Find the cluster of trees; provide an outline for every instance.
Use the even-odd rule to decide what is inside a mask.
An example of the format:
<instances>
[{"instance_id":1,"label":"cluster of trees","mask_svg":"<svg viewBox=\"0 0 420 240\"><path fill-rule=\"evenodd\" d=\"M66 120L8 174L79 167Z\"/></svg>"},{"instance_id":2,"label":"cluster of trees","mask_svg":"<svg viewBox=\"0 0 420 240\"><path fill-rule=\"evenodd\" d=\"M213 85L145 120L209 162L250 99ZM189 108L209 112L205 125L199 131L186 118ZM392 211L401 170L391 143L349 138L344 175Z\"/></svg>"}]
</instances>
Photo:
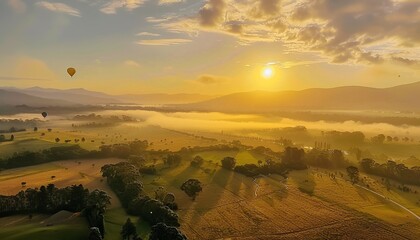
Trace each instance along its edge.
<instances>
[{"instance_id":1,"label":"cluster of trees","mask_svg":"<svg viewBox=\"0 0 420 240\"><path fill-rule=\"evenodd\" d=\"M27 151L15 153L7 159L0 161L0 168L6 168L4 169L13 168L34 165L53 161L69 159L77 159L86 157L90 155L90 152L84 149L83 149L76 145L73 146L53 147L52 148L37 152L31 152Z\"/></svg>"},{"instance_id":2,"label":"cluster of trees","mask_svg":"<svg viewBox=\"0 0 420 240\"><path fill-rule=\"evenodd\" d=\"M361 160L360 165L361 169L367 173L373 174L379 176L386 178L392 179L398 181L402 183L409 184L420 185L420 167L415 167L409 168L403 164L398 164L395 162L390 160L386 163L380 164L376 162L370 158L366 158Z\"/></svg>"},{"instance_id":3,"label":"cluster of trees","mask_svg":"<svg viewBox=\"0 0 420 240\"><path fill-rule=\"evenodd\" d=\"M400 138L396 136L392 137L393 136L385 136L384 134L380 134L371 138L371 142L374 143L382 144L386 141L387 142L399 142ZM414 139L406 137L402 137L401 140L404 142L414 141Z\"/></svg>"},{"instance_id":4,"label":"cluster of trees","mask_svg":"<svg viewBox=\"0 0 420 240\"><path fill-rule=\"evenodd\" d=\"M28 166L61 160L91 158L115 157L124 158L128 158L128 156L141 153L149 146L147 141L138 140L125 144L102 145L99 151L95 150L89 151L84 149L77 145L53 147L51 148L36 152L27 151L16 153L6 159L0 160L0 169L5 169Z\"/></svg>"},{"instance_id":5,"label":"cluster of trees","mask_svg":"<svg viewBox=\"0 0 420 240\"><path fill-rule=\"evenodd\" d=\"M181 163L182 159L182 157L180 155L176 154L168 154L163 160L165 165L172 166L177 166Z\"/></svg>"},{"instance_id":6,"label":"cluster of trees","mask_svg":"<svg viewBox=\"0 0 420 240\"><path fill-rule=\"evenodd\" d=\"M345 167L349 165L349 164L342 151L340 150L327 150L315 148L305 154L306 163L309 165L318 167L327 168L336 168Z\"/></svg>"},{"instance_id":7,"label":"cluster of trees","mask_svg":"<svg viewBox=\"0 0 420 240\"><path fill-rule=\"evenodd\" d=\"M23 132L27 130L23 128L21 128L9 127L11 128L4 130L0 130L0 133L8 133Z\"/></svg>"},{"instance_id":8,"label":"cluster of trees","mask_svg":"<svg viewBox=\"0 0 420 240\"><path fill-rule=\"evenodd\" d=\"M363 144L365 140L365 136L362 132L358 131L352 132L329 131L325 132L323 132L324 137L330 142L334 142L335 144L342 145L359 145Z\"/></svg>"},{"instance_id":9,"label":"cluster of trees","mask_svg":"<svg viewBox=\"0 0 420 240\"><path fill-rule=\"evenodd\" d=\"M24 120L20 119L0 119L0 124L1 130L0 128L0 133L10 133L22 131L23 130L24 132L26 128L31 128L36 126L40 121L36 119L28 119Z\"/></svg>"},{"instance_id":10,"label":"cluster of trees","mask_svg":"<svg viewBox=\"0 0 420 240\"><path fill-rule=\"evenodd\" d=\"M169 226L173 226L177 227L180 226L178 219L178 215L162 202L157 199L153 199L145 195L143 191L143 184L139 181L140 177L140 174L137 168L132 164L125 162L119 162L121 163L107 165L103 166L101 170L103 174L103 177L107 177L107 182L117 195L121 201L123 205L127 210L129 214L139 216L144 220L148 222L152 225L159 223L163 223Z\"/></svg>"},{"instance_id":11,"label":"cluster of trees","mask_svg":"<svg viewBox=\"0 0 420 240\"><path fill-rule=\"evenodd\" d=\"M114 115L105 117L100 115L97 115L94 113L87 115L77 115L73 117L73 120L82 121L104 121L104 120L112 122L131 122L136 121L136 119L126 115L118 116Z\"/></svg>"},{"instance_id":12,"label":"cluster of trees","mask_svg":"<svg viewBox=\"0 0 420 240\"><path fill-rule=\"evenodd\" d=\"M0 216L6 216L16 214L22 214L43 213L52 214L62 210L77 212L83 211L89 223L90 227L97 227L100 231L103 238L105 232L103 218L107 204L110 204L110 198L107 193L99 190L95 190L91 192L82 185L75 185L59 189L53 184L49 184L49 185L34 189L30 188L21 191L17 194L12 196L6 196L0 195Z\"/></svg>"},{"instance_id":13,"label":"cluster of trees","mask_svg":"<svg viewBox=\"0 0 420 240\"><path fill-rule=\"evenodd\" d=\"M9 137L11 138L6 138L6 136L4 135L0 135L0 142L14 141L14 135L13 134Z\"/></svg>"},{"instance_id":14,"label":"cluster of trees","mask_svg":"<svg viewBox=\"0 0 420 240\"><path fill-rule=\"evenodd\" d=\"M199 168L204 163L204 159L200 156L198 155L194 157L190 163L190 166L193 167Z\"/></svg>"},{"instance_id":15,"label":"cluster of trees","mask_svg":"<svg viewBox=\"0 0 420 240\"><path fill-rule=\"evenodd\" d=\"M203 146L185 147L181 148L180 152L182 153L185 152L195 152L214 151L238 151L240 147L236 146L227 144L217 144L219 145Z\"/></svg>"}]
</instances>

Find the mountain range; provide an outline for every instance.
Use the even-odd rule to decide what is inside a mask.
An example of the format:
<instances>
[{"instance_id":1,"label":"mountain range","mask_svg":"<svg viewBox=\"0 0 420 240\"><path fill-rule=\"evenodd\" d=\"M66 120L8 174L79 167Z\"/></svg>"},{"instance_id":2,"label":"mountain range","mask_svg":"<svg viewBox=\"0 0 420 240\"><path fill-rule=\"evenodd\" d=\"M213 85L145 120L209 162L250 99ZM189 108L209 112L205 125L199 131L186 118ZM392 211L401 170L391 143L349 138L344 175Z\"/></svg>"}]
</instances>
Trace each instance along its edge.
<instances>
[{"instance_id":1,"label":"mountain range","mask_svg":"<svg viewBox=\"0 0 420 240\"><path fill-rule=\"evenodd\" d=\"M230 112L271 112L289 110L387 110L410 111L420 111L420 82L386 88L376 88L356 86L350 86L331 88L315 88L297 91L281 91L277 92L259 91L235 93L218 97L201 94L140 94L114 95L82 89L70 89L66 90L36 87L23 89L7 87L0 88L0 106L7 105L11 106L24 104L30 106L60 106L83 105L112 104L133 104L156 105L166 105L173 108L186 110Z\"/></svg>"}]
</instances>

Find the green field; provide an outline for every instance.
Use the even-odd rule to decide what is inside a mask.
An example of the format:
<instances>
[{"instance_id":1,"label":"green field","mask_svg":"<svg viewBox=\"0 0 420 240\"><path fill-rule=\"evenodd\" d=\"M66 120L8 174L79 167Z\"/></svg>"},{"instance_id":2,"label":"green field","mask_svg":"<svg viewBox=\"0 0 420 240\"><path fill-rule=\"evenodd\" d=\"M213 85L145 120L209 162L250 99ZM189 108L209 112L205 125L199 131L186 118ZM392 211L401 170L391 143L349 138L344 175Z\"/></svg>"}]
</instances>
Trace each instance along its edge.
<instances>
[{"instance_id":1,"label":"green field","mask_svg":"<svg viewBox=\"0 0 420 240\"><path fill-rule=\"evenodd\" d=\"M68 221L50 226L47 226L41 222L47 220L51 216L43 215L35 215L30 221L28 216L17 216L0 218L0 239L5 240L50 240L57 239L64 240L87 239L89 231L85 218L81 217L77 217Z\"/></svg>"}]
</instances>

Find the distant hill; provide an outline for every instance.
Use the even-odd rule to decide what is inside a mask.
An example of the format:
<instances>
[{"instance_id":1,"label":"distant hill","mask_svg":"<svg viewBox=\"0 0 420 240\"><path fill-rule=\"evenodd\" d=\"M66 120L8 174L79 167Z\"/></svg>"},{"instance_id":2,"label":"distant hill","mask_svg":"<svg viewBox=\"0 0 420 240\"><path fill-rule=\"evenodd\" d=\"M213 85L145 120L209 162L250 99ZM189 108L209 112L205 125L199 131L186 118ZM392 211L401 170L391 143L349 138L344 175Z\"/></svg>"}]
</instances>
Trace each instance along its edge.
<instances>
[{"instance_id":1,"label":"distant hill","mask_svg":"<svg viewBox=\"0 0 420 240\"><path fill-rule=\"evenodd\" d=\"M38 107L61 106L72 106L77 104L65 101L64 101L60 99L53 99L43 98L22 93L11 91L4 90L0 89L0 106L7 106L26 105L34 107Z\"/></svg>"},{"instance_id":2,"label":"distant hill","mask_svg":"<svg viewBox=\"0 0 420 240\"><path fill-rule=\"evenodd\" d=\"M12 91L27 94L33 96L45 98L58 99L79 104L88 105L92 105L114 103L118 103L122 102L113 96L98 92L90 91L83 89L69 89L65 90L48 88L33 87L25 89L11 88L3 88L9 91Z\"/></svg>"},{"instance_id":3,"label":"distant hill","mask_svg":"<svg viewBox=\"0 0 420 240\"><path fill-rule=\"evenodd\" d=\"M205 101L214 98L214 96L205 95L197 94L132 94L128 95L122 95L116 96L121 100L125 102L140 104L152 105L161 104L184 104Z\"/></svg>"},{"instance_id":4,"label":"distant hill","mask_svg":"<svg viewBox=\"0 0 420 240\"><path fill-rule=\"evenodd\" d=\"M374 88L354 86L331 88L317 88L298 91L288 91L276 92L256 91L252 92L236 93L197 103L183 105L182 108L192 110L234 112L268 112L288 110L388 110L411 111L416 111L420 110L420 82L388 88Z\"/></svg>"},{"instance_id":5,"label":"distant hill","mask_svg":"<svg viewBox=\"0 0 420 240\"><path fill-rule=\"evenodd\" d=\"M208 100L214 98L214 96L210 96L198 94L136 94L116 95L112 95L100 92L86 90L82 88L72 89L64 89L66 90L59 89L35 87L23 89L11 87L2 87L3 90L15 92L43 98L59 99L70 102L86 105L109 104L124 104L122 103L131 104L158 105L169 104L182 104L198 102Z\"/></svg>"}]
</instances>

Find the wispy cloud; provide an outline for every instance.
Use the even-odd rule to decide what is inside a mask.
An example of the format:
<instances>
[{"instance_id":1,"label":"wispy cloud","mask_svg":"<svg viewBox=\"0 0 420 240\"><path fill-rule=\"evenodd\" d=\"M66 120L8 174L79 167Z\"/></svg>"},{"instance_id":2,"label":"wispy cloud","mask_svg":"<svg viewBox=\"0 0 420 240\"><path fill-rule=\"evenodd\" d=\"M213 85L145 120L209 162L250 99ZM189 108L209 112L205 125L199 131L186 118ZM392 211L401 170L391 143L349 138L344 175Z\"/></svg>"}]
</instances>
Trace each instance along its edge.
<instances>
[{"instance_id":1,"label":"wispy cloud","mask_svg":"<svg viewBox=\"0 0 420 240\"><path fill-rule=\"evenodd\" d=\"M161 46L165 46L183 44L188 43L192 41L191 39L172 38L167 38L165 39L160 39L142 40L138 41L137 44L142 45Z\"/></svg>"},{"instance_id":2,"label":"wispy cloud","mask_svg":"<svg viewBox=\"0 0 420 240\"><path fill-rule=\"evenodd\" d=\"M81 17L80 11L77 9L63 3L53 3L45 1L40 1L42 2L35 3L39 6L51 11L63 13L67 14L72 16Z\"/></svg>"},{"instance_id":3,"label":"wispy cloud","mask_svg":"<svg viewBox=\"0 0 420 240\"><path fill-rule=\"evenodd\" d=\"M133 60L126 60L125 62L124 60L124 65L132 67L140 67L140 64L137 62Z\"/></svg>"},{"instance_id":4,"label":"wispy cloud","mask_svg":"<svg viewBox=\"0 0 420 240\"><path fill-rule=\"evenodd\" d=\"M147 0L111 0L104 4L100 10L102 12L106 14L116 14L117 10L121 8L125 9L129 11L130 11L139 7L144 4Z\"/></svg>"},{"instance_id":5,"label":"wispy cloud","mask_svg":"<svg viewBox=\"0 0 420 240\"><path fill-rule=\"evenodd\" d=\"M159 0L158 5L166 5L178 3L185 2L185 0Z\"/></svg>"},{"instance_id":6,"label":"wispy cloud","mask_svg":"<svg viewBox=\"0 0 420 240\"><path fill-rule=\"evenodd\" d=\"M140 36L150 36L155 37L162 36L160 34L147 32L141 32L135 35Z\"/></svg>"},{"instance_id":7,"label":"wispy cloud","mask_svg":"<svg viewBox=\"0 0 420 240\"><path fill-rule=\"evenodd\" d=\"M399 52L416 53L413 59L412 55L404 54L399 56L408 60L398 61L403 64L413 65L413 61L418 60L420 37L419 30L420 19L419 15L420 5L418 1L377 0L356 0L348 1L326 0L303 0L297 1L275 0L206 0L203 6L190 14L160 22L158 26L172 32L187 33L192 36L204 31L218 32L232 36L238 39L238 43L247 44L255 42L277 42L289 50L296 50L308 52L315 52L321 56L328 57L330 62L341 64L367 63L376 64L394 60L390 52ZM384 42L393 43L385 48L378 49Z\"/></svg>"}]
</instances>

